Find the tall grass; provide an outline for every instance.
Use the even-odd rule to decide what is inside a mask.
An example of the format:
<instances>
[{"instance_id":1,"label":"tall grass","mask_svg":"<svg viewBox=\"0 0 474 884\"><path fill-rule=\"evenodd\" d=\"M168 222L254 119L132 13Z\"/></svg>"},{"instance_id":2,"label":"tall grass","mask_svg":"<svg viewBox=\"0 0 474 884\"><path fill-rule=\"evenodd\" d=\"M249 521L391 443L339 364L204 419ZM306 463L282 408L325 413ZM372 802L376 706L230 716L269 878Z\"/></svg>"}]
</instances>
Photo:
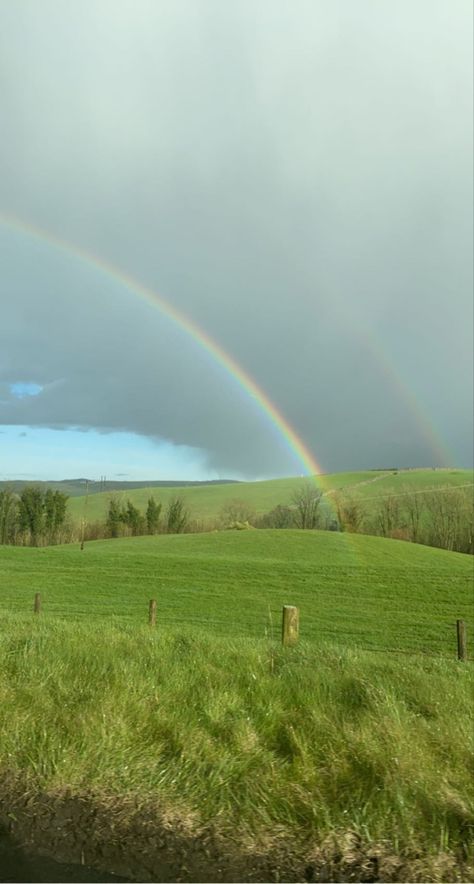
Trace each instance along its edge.
<instances>
[{"instance_id":1,"label":"tall grass","mask_svg":"<svg viewBox=\"0 0 474 884\"><path fill-rule=\"evenodd\" d=\"M3 548L0 560L0 775L26 778L33 793L68 788L73 795L87 793L126 809L126 801L160 806L197 829L209 823L231 842L269 845L277 837L302 849L348 833L397 855L420 858L416 880L438 880L429 863L447 854L458 878L473 857L474 791L471 775L473 758L472 665L456 661L455 620L460 616L472 623L472 571L469 556L378 538L299 531L262 531L101 541L87 546L43 549ZM297 647L283 650L278 642L282 603L300 606L301 640ZM158 626L154 631L146 626L148 599L158 600ZM42 592L43 609L39 618L32 613L33 593Z\"/></svg>"},{"instance_id":2,"label":"tall grass","mask_svg":"<svg viewBox=\"0 0 474 884\"><path fill-rule=\"evenodd\" d=\"M472 670L469 665L423 657L398 659L326 644L317 648L303 642L294 649L282 649L268 640L219 638L194 629L152 631L136 625L76 624L5 615L0 625L0 754L3 770L26 772L37 789L68 785L74 791L89 790L100 795L135 796L171 807L197 824L211 822L225 835L260 840L276 830L292 833L298 843L321 838L334 831L354 831L368 842L384 840L399 853L435 854L449 852L472 859L470 841L474 823L474 791L470 773L473 757Z\"/></svg>"}]
</instances>

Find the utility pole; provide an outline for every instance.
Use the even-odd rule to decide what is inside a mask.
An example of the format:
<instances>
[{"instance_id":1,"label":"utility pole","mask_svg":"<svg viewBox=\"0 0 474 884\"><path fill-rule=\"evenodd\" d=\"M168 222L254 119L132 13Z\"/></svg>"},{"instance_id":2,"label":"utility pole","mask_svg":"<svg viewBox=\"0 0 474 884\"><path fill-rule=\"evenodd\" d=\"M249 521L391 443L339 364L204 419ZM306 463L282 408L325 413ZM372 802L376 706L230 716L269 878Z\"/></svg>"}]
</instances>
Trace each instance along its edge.
<instances>
[{"instance_id":1,"label":"utility pole","mask_svg":"<svg viewBox=\"0 0 474 884\"><path fill-rule=\"evenodd\" d=\"M80 550L83 551L84 549L84 535L85 531L86 517L88 498L89 480L86 480L86 492L84 505L84 509L82 521L81 532L81 541Z\"/></svg>"}]
</instances>

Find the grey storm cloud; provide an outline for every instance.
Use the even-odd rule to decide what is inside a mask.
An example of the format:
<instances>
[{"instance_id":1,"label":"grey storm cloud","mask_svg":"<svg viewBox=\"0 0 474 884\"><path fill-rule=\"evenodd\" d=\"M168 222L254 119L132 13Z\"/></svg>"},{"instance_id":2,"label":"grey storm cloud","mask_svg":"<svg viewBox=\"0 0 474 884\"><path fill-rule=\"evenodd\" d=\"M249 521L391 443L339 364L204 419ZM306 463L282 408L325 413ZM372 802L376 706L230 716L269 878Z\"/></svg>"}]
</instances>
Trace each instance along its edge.
<instances>
[{"instance_id":1,"label":"grey storm cloud","mask_svg":"<svg viewBox=\"0 0 474 884\"><path fill-rule=\"evenodd\" d=\"M0 214L15 216L105 260L156 291L218 341L261 386L326 469L432 464L444 458L467 466L472 456L472 143L472 11L470 2L445 0L256 0L228 3L212 0L0 0ZM126 430L204 449L214 470L248 476L294 472L297 463L260 408L193 339L167 318L94 268L32 236L0 223L0 421L5 424ZM8 385L22 381L44 385L41 395L14 399Z\"/></svg>"}]
</instances>

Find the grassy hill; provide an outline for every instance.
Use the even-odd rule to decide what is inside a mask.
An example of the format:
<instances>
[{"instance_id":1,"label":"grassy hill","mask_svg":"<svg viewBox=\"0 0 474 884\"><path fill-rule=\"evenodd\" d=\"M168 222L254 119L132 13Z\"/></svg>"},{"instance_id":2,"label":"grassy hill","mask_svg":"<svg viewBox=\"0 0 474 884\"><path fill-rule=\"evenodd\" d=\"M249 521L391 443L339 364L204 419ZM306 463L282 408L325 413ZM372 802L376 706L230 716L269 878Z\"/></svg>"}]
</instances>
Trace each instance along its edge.
<instances>
[{"instance_id":1,"label":"grassy hill","mask_svg":"<svg viewBox=\"0 0 474 884\"><path fill-rule=\"evenodd\" d=\"M202 482L198 481L179 480L173 481L168 480L132 481L109 480L101 481L88 480L84 478L68 479L56 481L24 480L17 479L0 481L0 492L4 490L11 490L18 494L27 486L34 485L44 490L49 489L67 494L70 497L84 496L87 488L88 495L104 492L108 493L121 492L142 488L150 488L155 489L171 487L180 487L221 484L238 485L238 480L211 480Z\"/></svg>"},{"instance_id":2,"label":"grassy hill","mask_svg":"<svg viewBox=\"0 0 474 884\"><path fill-rule=\"evenodd\" d=\"M44 615L86 619L117 618L144 622L149 598L157 598L160 624L198 624L221 635L263 636L273 629L278 634L282 604L300 605L302 635L314 641L329 636L346 645L453 653L455 619L472 617L472 599L468 596L473 564L468 556L380 538L323 532L275 531L264 530L193 535L176 535L89 542L82 553L76 545L38 549L3 547L0 563L2 586L0 610L29 612L34 592L40 591L44 598Z\"/></svg>"},{"instance_id":3,"label":"grassy hill","mask_svg":"<svg viewBox=\"0 0 474 884\"><path fill-rule=\"evenodd\" d=\"M292 478L234 484L171 488L144 488L116 492L116 496L124 501L129 499L144 512L150 495L162 502L164 508L171 497L178 495L183 498L193 518L203 520L217 519L221 510L230 501L238 499L261 515L279 505L291 503L292 495L304 480L294 477ZM312 481L325 492L344 490L361 498L370 498L385 494L398 493L408 490L425 490L472 483L474 475L473 470L408 470L395 473L391 471L371 471L329 474ZM78 523L85 516L88 522L103 521L106 515L110 492L90 495L85 509L85 497L77 497L69 501L69 512L73 521Z\"/></svg>"},{"instance_id":4,"label":"grassy hill","mask_svg":"<svg viewBox=\"0 0 474 884\"><path fill-rule=\"evenodd\" d=\"M82 553L76 545L37 549L3 547L0 559L0 758L0 818L19 834L34 831L40 850L57 851L59 825L61 842L99 868L142 881L159 880L165 866L167 880L301 880L467 881L473 873L474 795L469 771L473 756L472 665L456 661L455 619L464 618L473 641L472 567L469 556L374 537L302 531L246 531L90 542ZM279 638L281 604L297 604L301 612L301 640L295 648L281 649ZM146 626L148 599L158 599L157 629ZM39 618L32 614L33 592L41 591L44 606Z\"/></svg>"},{"instance_id":5,"label":"grassy hill","mask_svg":"<svg viewBox=\"0 0 474 884\"><path fill-rule=\"evenodd\" d=\"M401 494L407 492L416 491L420 492L436 490L448 487L460 487L472 485L474 480L474 471L466 469L419 469L417 470L401 470L388 473L380 474L380 481L367 484L357 483L352 490L360 498L370 499L374 497L392 494Z\"/></svg>"},{"instance_id":6,"label":"grassy hill","mask_svg":"<svg viewBox=\"0 0 474 884\"><path fill-rule=\"evenodd\" d=\"M301 484L302 478L292 478L253 482L242 482L235 485L213 485L196 487L148 488L119 492L114 496L124 501L130 499L140 509L144 511L150 496L162 502L165 508L170 498L177 495L183 498L194 519L210 519L217 518L221 509L230 501L236 499L255 509L257 513L264 513L281 503L289 503L294 490ZM316 481L316 485L325 489L339 488L375 477L373 473L342 473L322 477ZM88 521L104 520L111 493L101 493L89 498L86 511ZM76 522L83 518L85 498L81 497L69 501L69 512Z\"/></svg>"}]
</instances>

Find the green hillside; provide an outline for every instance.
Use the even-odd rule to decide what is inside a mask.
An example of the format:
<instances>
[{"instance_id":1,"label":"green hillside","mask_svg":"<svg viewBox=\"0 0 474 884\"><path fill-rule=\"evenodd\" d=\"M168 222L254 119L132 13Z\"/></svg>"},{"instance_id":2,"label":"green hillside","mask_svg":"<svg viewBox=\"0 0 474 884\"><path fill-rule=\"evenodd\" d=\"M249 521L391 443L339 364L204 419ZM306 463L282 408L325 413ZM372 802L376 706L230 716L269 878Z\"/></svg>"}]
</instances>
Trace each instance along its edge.
<instances>
[{"instance_id":1,"label":"green hillside","mask_svg":"<svg viewBox=\"0 0 474 884\"><path fill-rule=\"evenodd\" d=\"M48 489L64 493L71 497L82 496L86 494L86 487L89 495L105 492L109 493L129 491L141 488L152 488L157 489L171 487L180 487L221 484L238 485L238 480L226 480L192 481L186 480L178 481L161 480L139 481L102 480L96 481L84 478L54 481L30 480L23 480L17 479L0 481L0 491L10 490L18 494L26 487L32 484L44 491Z\"/></svg>"},{"instance_id":2,"label":"green hillside","mask_svg":"<svg viewBox=\"0 0 474 884\"><path fill-rule=\"evenodd\" d=\"M237 500L252 508L260 515L281 504L290 504L293 492L306 480L293 478L223 485L211 485L191 487L161 488L146 488L118 491L114 495L125 502L128 498L144 512L150 495L162 502L165 509L169 499L175 496L183 497L193 519L202 520L217 519L222 508L231 501ZM325 492L344 490L361 498L373 498L383 494L400 493L409 490L426 490L472 483L474 474L472 470L408 470L395 473L391 471L371 471L330 474L311 480ZM69 500L69 512L74 522L79 523L84 516L88 522L104 521L111 494L107 492L89 496L86 507L84 496Z\"/></svg>"},{"instance_id":3,"label":"green hillside","mask_svg":"<svg viewBox=\"0 0 474 884\"><path fill-rule=\"evenodd\" d=\"M346 645L453 653L455 619L462 617L472 620L472 599L469 594L473 562L468 556L380 538L323 532L281 531L255 531L149 537L89 542L82 553L76 545L38 549L6 547L1 550L0 571L2 589L0 609L15 612L30 612L34 592L40 591L44 598L44 616L93 619L114 617L144 622L150 597L157 598L160 624L198 624L214 633L261 637L273 629L278 634L282 604L295 604L301 608L302 635L313 641L330 636Z\"/></svg>"},{"instance_id":4,"label":"green hillside","mask_svg":"<svg viewBox=\"0 0 474 884\"><path fill-rule=\"evenodd\" d=\"M382 495L395 494L401 494L413 491L435 491L447 487L455 487L472 486L474 479L474 471L465 469L421 469L417 470L402 470L383 474L379 480L366 484L358 484L352 489L358 497L368 499Z\"/></svg>"},{"instance_id":5,"label":"green hillside","mask_svg":"<svg viewBox=\"0 0 474 884\"><path fill-rule=\"evenodd\" d=\"M194 519L208 519L217 518L221 509L230 501L237 499L261 514L280 504L290 503L292 494L303 480L294 478L242 483L235 485L218 485L194 487L158 488L135 489L130 491L117 492L115 496L124 501L130 499L138 508L145 510L150 495L162 502L165 508L169 499L177 495L184 499ZM82 519L85 511L88 521L104 520L110 498L110 493L99 493L88 498L86 511L84 497L76 498L69 502L69 512L75 521ZM326 490L340 488L374 478L374 472L363 473L343 473L325 476L315 480L317 486Z\"/></svg>"}]
</instances>

